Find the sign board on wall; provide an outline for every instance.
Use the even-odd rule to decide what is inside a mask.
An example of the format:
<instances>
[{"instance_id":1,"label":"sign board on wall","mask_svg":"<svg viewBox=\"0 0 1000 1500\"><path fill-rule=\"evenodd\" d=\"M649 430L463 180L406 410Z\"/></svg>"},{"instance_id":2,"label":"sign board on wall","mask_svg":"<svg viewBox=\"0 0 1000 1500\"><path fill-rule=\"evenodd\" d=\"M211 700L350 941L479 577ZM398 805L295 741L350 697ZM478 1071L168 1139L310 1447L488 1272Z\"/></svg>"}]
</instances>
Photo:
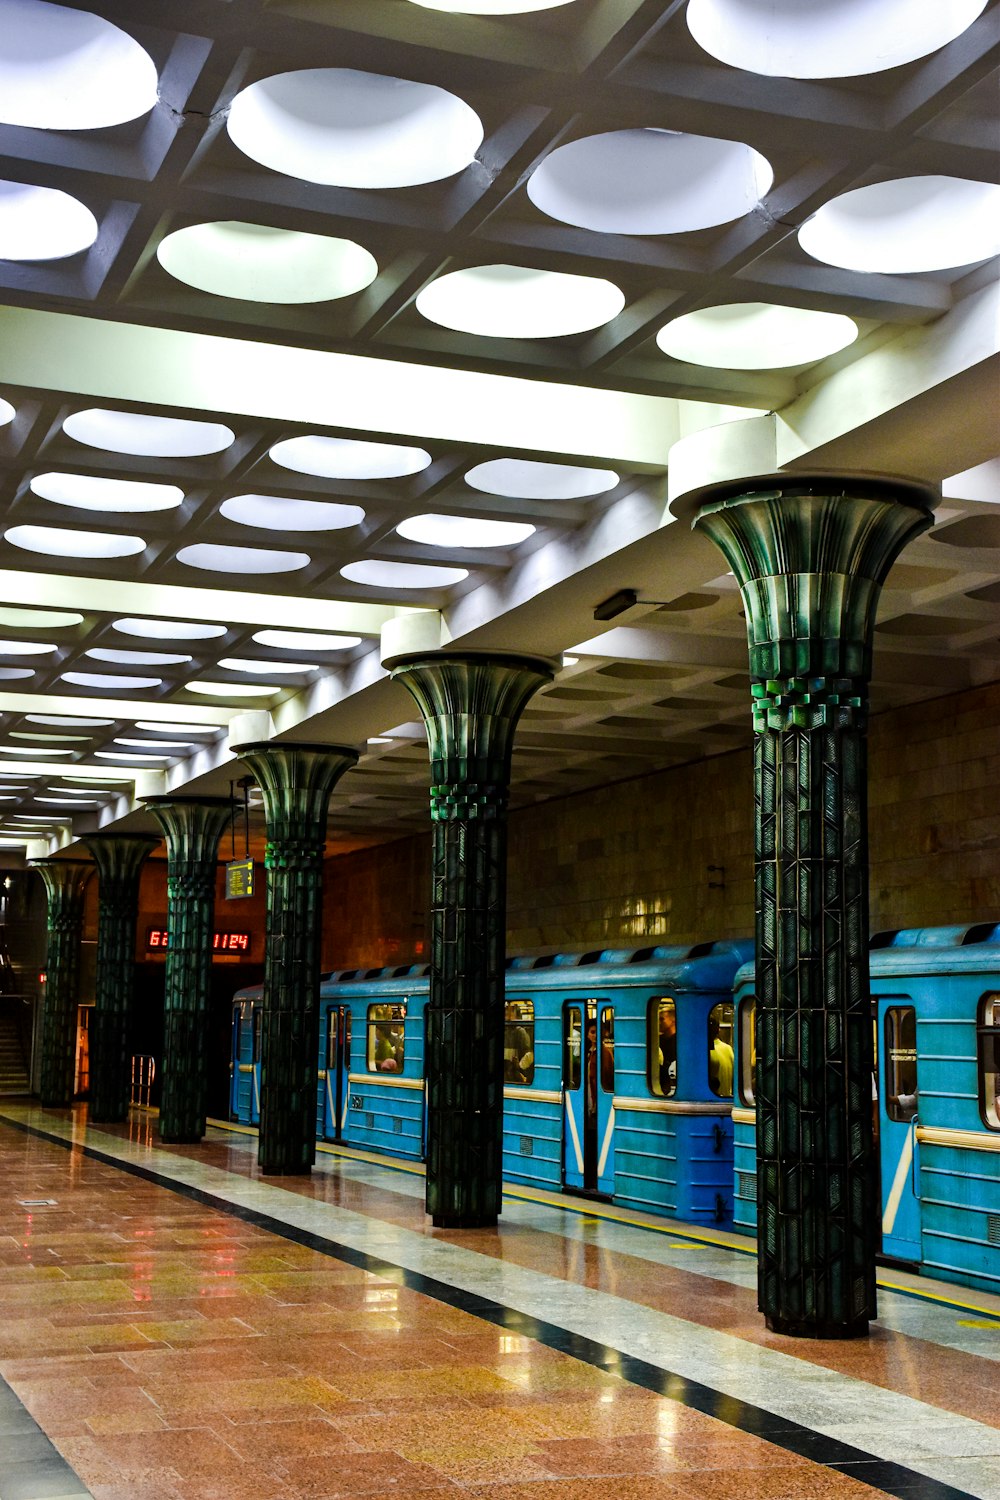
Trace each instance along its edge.
<instances>
[{"instance_id":1,"label":"sign board on wall","mask_svg":"<svg viewBox=\"0 0 1000 1500\"><path fill-rule=\"evenodd\" d=\"M254 893L254 860L248 859L226 862L226 899L230 900L251 897Z\"/></svg>"}]
</instances>

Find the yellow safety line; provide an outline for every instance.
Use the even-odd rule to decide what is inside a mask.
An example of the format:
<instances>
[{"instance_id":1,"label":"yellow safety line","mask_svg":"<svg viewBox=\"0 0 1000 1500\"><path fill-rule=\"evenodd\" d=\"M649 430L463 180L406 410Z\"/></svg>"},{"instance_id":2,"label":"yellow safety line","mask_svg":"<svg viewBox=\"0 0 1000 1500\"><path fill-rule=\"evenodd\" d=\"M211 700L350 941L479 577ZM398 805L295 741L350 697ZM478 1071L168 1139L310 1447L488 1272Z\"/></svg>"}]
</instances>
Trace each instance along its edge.
<instances>
[{"instance_id":1,"label":"yellow safety line","mask_svg":"<svg viewBox=\"0 0 1000 1500\"><path fill-rule=\"evenodd\" d=\"M505 1184L502 1192L505 1198L556 1208L564 1212L644 1229L674 1238L757 1257L756 1243L753 1238L694 1230L650 1218L633 1211L613 1210L598 1202L575 1202L571 1198L537 1189L515 1188ZM931 1291L918 1284L913 1286L891 1279L886 1275L877 1275L876 1281L879 1288L960 1310L982 1314L1000 1322L1000 1310L975 1302L962 1301L956 1296ZM393 1160L356 1148L317 1142L317 1152L359 1160L412 1175L425 1176L424 1164ZM210 1119L207 1124L239 1134L255 1135L259 1133L256 1127Z\"/></svg>"}]
</instances>

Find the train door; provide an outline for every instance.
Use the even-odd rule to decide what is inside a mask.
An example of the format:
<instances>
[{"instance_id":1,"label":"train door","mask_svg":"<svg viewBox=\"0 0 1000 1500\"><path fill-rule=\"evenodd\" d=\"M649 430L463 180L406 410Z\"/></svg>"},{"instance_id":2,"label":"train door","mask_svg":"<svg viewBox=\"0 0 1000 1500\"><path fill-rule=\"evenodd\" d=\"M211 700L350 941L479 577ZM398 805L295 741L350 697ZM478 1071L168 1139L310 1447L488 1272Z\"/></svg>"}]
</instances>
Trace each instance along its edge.
<instances>
[{"instance_id":1,"label":"train door","mask_svg":"<svg viewBox=\"0 0 1000 1500\"><path fill-rule=\"evenodd\" d=\"M880 997L878 1003L878 1030L881 1062L879 1086L879 1152L882 1204L882 1251L885 1255L909 1261L919 1261L921 1252L918 1182L919 1161L916 1134L919 1099L917 1071L916 1008L906 997Z\"/></svg>"},{"instance_id":2,"label":"train door","mask_svg":"<svg viewBox=\"0 0 1000 1500\"><path fill-rule=\"evenodd\" d=\"M563 1022L564 1141L563 1152L563 1175L566 1188L611 1195L614 1190L614 1011L611 1005L596 998L571 1002L564 1007Z\"/></svg>"},{"instance_id":3,"label":"train door","mask_svg":"<svg viewBox=\"0 0 1000 1500\"><path fill-rule=\"evenodd\" d=\"M349 1006L332 1004L326 1008L326 1033L327 1043L324 1118L324 1135L327 1140L339 1141L343 1139L348 1108L351 1036L351 1012Z\"/></svg>"},{"instance_id":4,"label":"train door","mask_svg":"<svg viewBox=\"0 0 1000 1500\"><path fill-rule=\"evenodd\" d=\"M251 1078L249 1008L246 1002L238 1001L233 1005L230 1074L230 1115L232 1119L246 1123L250 1122L253 1085Z\"/></svg>"},{"instance_id":5,"label":"train door","mask_svg":"<svg viewBox=\"0 0 1000 1500\"><path fill-rule=\"evenodd\" d=\"M252 1029L251 1070L252 1089L250 1103L250 1124L259 1125L260 1118L262 1035L262 1003L252 1006L251 1019Z\"/></svg>"}]
</instances>

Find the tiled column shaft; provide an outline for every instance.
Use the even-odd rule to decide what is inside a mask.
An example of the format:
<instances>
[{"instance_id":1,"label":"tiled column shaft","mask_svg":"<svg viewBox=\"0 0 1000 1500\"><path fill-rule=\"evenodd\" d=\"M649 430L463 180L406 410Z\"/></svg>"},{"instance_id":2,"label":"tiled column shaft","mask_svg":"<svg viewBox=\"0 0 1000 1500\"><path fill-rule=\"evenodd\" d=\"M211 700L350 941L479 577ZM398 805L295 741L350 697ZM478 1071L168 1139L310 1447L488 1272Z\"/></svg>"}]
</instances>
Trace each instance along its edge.
<instances>
[{"instance_id":1,"label":"tiled column shaft","mask_svg":"<svg viewBox=\"0 0 1000 1500\"><path fill-rule=\"evenodd\" d=\"M432 868L430 997L427 1009L425 1066L428 1106L426 1204L436 1226L476 1227L496 1224L501 1196L507 811L512 745L517 722L528 699L553 676L551 665L528 658L496 655L467 656L435 655L397 658L387 664L415 698L427 727L431 772Z\"/></svg>"},{"instance_id":2,"label":"tiled column shaft","mask_svg":"<svg viewBox=\"0 0 1000 1500\"><path fill-rule=\"evenodd\" d=\"M211 974L218 842L233 813L230 800L191 797L146 803L163 831L167 848L168 934L165 973L163 1076L159 1123L160 1138L168 1142L197 1142L203 1137L206 1124L208 1081L207 1038L206 1034Z\"/></svg>"},{"instance_id":3,"label":"tiled column shaft","mask_svg":"<svg viewBox=\"0 0 1000 1500\"><path fill-rule=\"evenodd\" d=\"M329 797L339 777L358 760L356 751L342 746L286 745L267 742L233 747L259 784L263 796L266 822L267 918L263 1013L261 1109L258 1160L266 1174L309 1174L315 1155L317 1066L323 857Z\"/></svg>"},{"instance_id":4,"label":"tiled column shaft","mask_svg":"<svg viewBox=\"0 0 1000 1500\"><path fill-rule=\"evenodd\" d=\"M44 1107L63 1108L72 1102L75 1078L77 1022L80 976L80 946L83 926L85 886L93 872L93 865L72 861L46 860L32 864L44 881L47 897L47 936L45 997L42 1021L41 1101Z\"/></svg>"},{"instance_id":5,"label":"tiled column shaft","mask_svg":"<svg viewBox=\"0 0 1000 1500\"><path fill-rule=\"evenodd\" d=\"M747 619L755 744L756 1001L759 1305L774 1331L816 1338L864 1335L875 1312L876 1180L871 1111L872 1041L868 985L867 700L874 624L881 585L905 544L933 524L926 493L918 487L876 479L800 479L790 475L707 492L694 523L719 545L740 584Z\"/></svg>"},{"instance_id":6,"label":"tiled column shaft","mask_svg":"<svg viewBox=\"0 0 1000 1500\"><path fill-rule=\"evenodd\" d=\"M97 867L99 878L98 935L95 1004L91 1024L91 1053L89 1119L110 1124L127 1118L129 1098L128 1055L134 984L134 954L140 872L143 862L160 840L153 835L91 834L83 840Z\"/></svg>"}]
</instances>

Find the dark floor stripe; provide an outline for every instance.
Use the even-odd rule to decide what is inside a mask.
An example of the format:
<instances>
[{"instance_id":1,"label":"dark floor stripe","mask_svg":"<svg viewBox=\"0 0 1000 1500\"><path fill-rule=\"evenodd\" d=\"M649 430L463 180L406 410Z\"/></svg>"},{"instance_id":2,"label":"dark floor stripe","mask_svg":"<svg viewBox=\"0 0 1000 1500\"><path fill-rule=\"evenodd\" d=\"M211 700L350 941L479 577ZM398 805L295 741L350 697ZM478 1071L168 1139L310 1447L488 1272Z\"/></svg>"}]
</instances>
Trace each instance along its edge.
<instances>
[{"instance_id":1,"label":"dark floor stripe","mask_svg":"<svg viewBox=\"0 0 1000 1500\"><path fill-rule=\"evenodd\" d=\"M46 1496L73 1497L88 1500L90 1492L43 1431L11 1387L0 1376L0 1500L40 1500Z\"/></svg>"},{"instance_id":2,"label":"dark floor stripe","mask_svg":"<svg viewBox=\"0 0 1000 1500\"><path fill-rule=\"evenodd\" d=\"M472 1315L510 1333L518 1334L709 1416L804 1459L854 1478L901 1500L975 1500L969 1493L870 1453L693 1380L531 1315L295 1226L260 1211L230 1203L205 1190L175 1180L161 1172L119 1159L88 1144L83 1146L26 1123L0 1116L5 1125L152 1183L189 1200L397 1284Z\"/></svg>"}]
</instances>

